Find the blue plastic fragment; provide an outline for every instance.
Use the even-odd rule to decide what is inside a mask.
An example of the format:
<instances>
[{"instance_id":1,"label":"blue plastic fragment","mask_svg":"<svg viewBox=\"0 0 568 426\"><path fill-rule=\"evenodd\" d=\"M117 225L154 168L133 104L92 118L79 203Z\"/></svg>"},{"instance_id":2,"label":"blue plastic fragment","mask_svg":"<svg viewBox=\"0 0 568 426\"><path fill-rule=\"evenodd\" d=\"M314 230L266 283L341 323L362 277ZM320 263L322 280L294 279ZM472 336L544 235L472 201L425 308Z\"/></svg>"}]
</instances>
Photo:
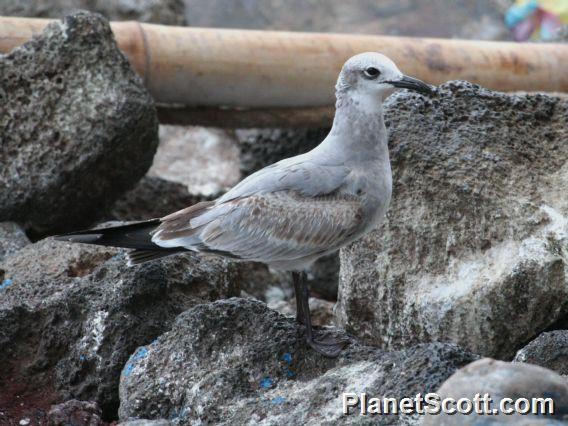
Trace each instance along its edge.
<instances>
[{"instance_id":1,"label":"blue plastic fragment","mask_svg":"<svg viewBox=\"0 0 568 426\"><path fill-rule=\"evenodd\" d=\"M260 382L260 386L265 389L270 388L274 383L272 379L268 377L264 377Z\"/></svg>"},{"instance_id":2,"label":"blue plastic fragment","mask_svg":"<svg viewBox=\"0 0 568 426\"><path fill-rule=\"evenodd\" d=\"M292 362L292 355L289 353L284 353L282 357L282 360L289 364Z\"/></svg>"},{"instance_id":3,"label":"blue plastic fragment","mask_svg":"<svg viewBox=\"0 0 568 426\"><path fill-rule=\"evenodd\" d=\"M4 279L0 285L0 290L3 290L14 283L13 282L11 279Z\"/></svg>"},{"instance_id":4,"label":"blue plastic fragment","mask_svg":"<svg viewBox=\"0 0 568 426\"><path fill-rule=\"evenodd\" d=\"M145 347L141 347L137 349L137 350L130 360L127 364L123 371L123 376L129 376L133 370L134 368L134 364L138 361L144 358L148 353L148 349Z\"/></svg>"},{"instance_id":5,"label":"blue plastic fragment","mask_svg":"<svg viewBox=\"0 0 568 426\"><path fill-rule=\"evenodd\" d=\"M287 400L284 397L280 396L276 397L271 400L271 403L276 404L281 404L285 402Z\"/></svg>"}]
</instances>

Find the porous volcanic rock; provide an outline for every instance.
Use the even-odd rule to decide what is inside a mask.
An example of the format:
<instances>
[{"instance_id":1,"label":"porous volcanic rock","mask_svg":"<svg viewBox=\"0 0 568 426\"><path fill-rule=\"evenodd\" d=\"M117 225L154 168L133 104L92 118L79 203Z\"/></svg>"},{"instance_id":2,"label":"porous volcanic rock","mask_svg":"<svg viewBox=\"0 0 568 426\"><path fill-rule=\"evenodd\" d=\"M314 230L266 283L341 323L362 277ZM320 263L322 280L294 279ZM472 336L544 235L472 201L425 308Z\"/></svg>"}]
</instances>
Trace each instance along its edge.
<instances>
[{"instance_id":1,"label":"porous volcanic rock","mask_svg":"<svg viewBox=\"0 0 568 426\"><path fill-rule=\"evenodd\" d=\"M185 186L179 183L152 176L146 176L137 183L135 187L121 196L110 209L107 219L111 220L126 221L132 221L145 220L153 218L159 218L207 199L206 197L190 194Z\"/></svg>"},{"instance_id":2,"label":"porous volcanic rock","mask_svg":"<svg viewBox=\"0 0 568 426\"><path fill-rule=\"evenodd\" d=\"M367 392L373 395L405 396L434 390L458 368L477 358L452 344L436 343L419 345L402 351L387 353L374 348L362 346L355 341L336 359L323 358L305 344L303 329L294 320L269 309L259 301L235 298L196 306L180 315L171 329L151 344L141 347L132 355L122 372L120 390L120 418L168 419L174 424L246 424L253 423L286 425L311 424L341 424L363 420L358 414L342 415L342 392ZM397 424L398 418L392 417L386 423Z\"/></svg>"},{"instance_id":3,"label":"porous volcanic rock","mask_svg":"<svg viewBox=\"0 0 568 426\"><path fill-rule=\"evenodd\" d=\"M513 361L528 363L551 369L559 374L566 376L568 375L568 330L554 330L556 331L545 332L541 334L527 345L518 351Z\"/></svg>"},{"instance_id":4,"label":"porous volcanic rock","mask_svg":"<svg viewBox=\"0 0 568 426\"><path fill-rule=\"evenodd\" d=\"M535 365L498 361L493 359L485 358L476 361L460 369L447 380L436 392L441 399L452 398L456 401L464 397L472 401L477 393L481 397L488 395L491 399L489 410L498 410L495 414L485 414L477 413L478 409L484 410L484 404L472 408L472 412L468 414L461 414L457 413L450 415L443 413L425 415L423 426L453 426L508 425L536 426L540 425L544 426L565 425L568 418L568 384L565 379L553 371ZM515 413L505 414L499 413L500 402L505 398L517 399L525 398L530 401L534 398L552 398L553 415ZM518 406L524 410L527 405L523 403ZM508 409L514 408L510 404L503 408ZM540 408L535 401L534 408ZM549 404L545 409L551 409Z\"/></svg>"},{"instance_id":5,"label":"porous volcanic rock","mask_svg":"<svg viewBox=\"0 0 568 426\"><path fill-rule=\"evenodd\" d=\"M148 344L169 328L178 314L196 304L237 295L241 264L191 255L181 255L132 267L126 265L124 252L116 249L67 243L46 239L27 246L0 262L0 270L9 284L0 289L0 404L4 411L27 409L28 417L33 417L38 409L47 409L52 404L74 399L97 402L102 410L106 421L116 418L118 403L118 385L121 369L138 346Z\"/></svg>"},{"instance_id":6,"label":"porous volcanic rock","mask_svg":"<svg viewBox=\"0 0 568 426\"><path fill-rule=\"evenodd\" d=\"M105 208L139 180L149 168L158 143L158 124L153 101L117 46L108 22L100 14L78 13L49 25L43 32L6 55L0 55L0 127L3 131L0 152L0 220L17 222L37 236L74 229L89 225L104 214Z\"/></svg>"},{"instance_id":7,"label":"porous volcanic rock","mask_svg":"<svg viewBox=\"0 0 568 426\"><path fill-rule=\"evenodd\" d=\"M328 134L330 128L322 128L320 129L239 129L235 131L235 135L239 144L240 154L240 168L243 175L247 176L265 167L283 159L307 152L319 144Z\"/></svg>"},{"instance_id":8,"label":"porous volcanic rock","mask_svg":"<svg viewBox=\"0 0 568 426\"><path fill-rule=\"evenodd\" d=\"M429 97L401 91L388 99L385 108L393 173L393 197L386 220L378 229L342 251L337 319L348 331L370 343L391 349L432 341L450 341L481 355L510 359L526 340L537 335L564 314L568 289L564 262L568 228L568 197L565 190L568 182L568 100L544 95L511 95L491 91L466 82L454 81L440 86L437 96Z\"/></svg>"},{"instance_id":9,"label":"porous volcanic rock","mask_svg":"<svg viewBox=\"0 0 568 426\"><path fill-rule=\"evenodd\" d=\"M0 260L5 257L16 252L28 244L30 244L30 241L23 230L14 222L0 222ZM2 281L2 277L0 275L0 282Z\"/></svg>"},{"instance_id":10,"label":"porous volcanic rock","mask_svg":"<svg viewBox=\"0 0 568 426\"><path fill-rule=\"evenodd\" d=\"M47 414L48 420L47 424L50 426L103 426L104 424L103 420L101 419L102 413L97 403L90 401L69 400L64 403L53 405Z\"/></svg>"}]
</instances>

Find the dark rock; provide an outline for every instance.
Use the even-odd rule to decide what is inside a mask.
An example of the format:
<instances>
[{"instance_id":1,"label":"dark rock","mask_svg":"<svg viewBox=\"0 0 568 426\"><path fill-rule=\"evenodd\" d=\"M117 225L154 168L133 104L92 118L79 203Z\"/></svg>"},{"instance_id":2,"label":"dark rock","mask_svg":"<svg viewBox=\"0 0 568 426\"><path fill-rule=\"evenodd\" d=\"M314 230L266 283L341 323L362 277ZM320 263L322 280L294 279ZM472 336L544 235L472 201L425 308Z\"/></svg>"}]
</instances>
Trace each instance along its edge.
<instances>
[{"instance_id":1,"label":"dark rock","mask_svg":"<svg viewBox=\"0 0 568 426\"><path fill-rule=\"evenodd\" d=\"M514 361L533 364L550 369L562 375L568 375L568 330L555 330L557 331L544 332L526 346L517 352Z\"/></svg>"},{"instance_id":2,"label":"dark rock","mask_svg":"<svg viewBox=\"0 0 568 426\"><path fill-rule=\"evenodd\" d=\"M76 229L90 224L126 190L131 188L148 170L158 143L158 124L152 99L116 44L108 22L99 15L79 13L48 25L44 32L6 55L0 57L0 126L3 130L0 162L4 165L0 170L0 219L17 221L36 236Z\"/></svg>"},{"instance_id":3,"label":"dark rock","mask_svg":"<svg viewBox=\"0 0 568 426\"><path fill-rule=\"evenodd\" d=\"M31 412L42 407L46 409L52 404L72 399L96 401L102 409L105 421L115 419L118 406L118 383L121 370L129 357L138 346L147 344L168 329L177 315L190 307L202 302L238 295L240 291L237 286L240 264L188 255L181 255L127 268L123 251L86 245L62 243L47 239L25 247L0 263L0 268L11 284L0 290L0 390L0 406L9 411L12 403L25 406ZM41 403L36 402L38 395L42 398Z\"/></svg>"},{"instance_id":4,"label":"dark rock","mask_svg":"<svg viewBox=\"0 0 568 426\"><path fill-rule=\"evenodd\" d=\"M140 180L138 184L131 190L127 192L120 198L116 202L111 209L108 219L123 221L132 221L163 217L177 210L183 209L198 202L205 200L207 198L200 196L196 196L189 193L184 185L155 177L146 176Z\"/></svg>"},{"instance_id":5,"label":"dark rock","mask_svg":"<svg viewBox=\"0 0 568 426\"><path fill-rule=\"evenodd\" d=\"M391 349L431 341L451 341L476 353L510 359L527 339L538 334L564 315L568 289L562 253L567 242L568 200L566 193L568 146L566 139L568 100L539 94L518 96L491 91L469 83L456 81L442 84L437 95L429 98L402 91L388 99L385 105L386 120L390 135L389 145L393 169L393 196L387 219L378 229L342 251L339 296L336 314L339 324L365 341Z\"/></svg>"},{"instance_id":6,"label":"dark rock","mask_svg":"<svg viewBox=\"0 0 568 426\"><path fill-rule=\"evenodd\" d=\"M172 420L176 424L243 424L254 423L291 425L304 424L344 424L350 419L342 415L341 392L367 392L374 395L405 396L435 389L458 368L476 358L454 345L439 343L419 345L399 352L388 353L353 342L337 359L325 359L305 345L303 330L295 321L269 309L258 300L232 299L199 305L181 314L171 329L151 344L140 348L133 354L122 372L120 390L120 418L163 418ZM396 423L398 419L393 418L386 423Z\"/></svg>"},{"instance_id":7,"label":"dark rock","mask_svg":"<svg viewBox=\"0 0 568 426\"><path fill-rule=\"evenodd\" d=\"M102 14L110 20L132 20L173 25L185 25L183 0L79 0L3 0L0 4L0 15L51 18L56 18L82 10L88 10Z\"/></svg>"},{"instance_id":8,"label":"dark rock","mask_svg":"<svg viewBox=\"0 0 568 426\"><path fill-rule=\"evenodd\" d=\"M52 406L48 414L48 426L67 426L71 425L92 426L101 426L104 424L101 418L102 413L96 402L86 401L71 400L64 403Z\"/></svg>"},{"instance_id":9,"label":"dark rock","mask_svg":"<svg viewBox=\"0 0 568 426\"><path fill-rule=\"evenodd\" d=\"M283 159L307 152L315 147L327 136L329 129L324 128L320 129L241 129L234 131L239 143L241 162L240 168L243 175L246 176L260 169Z\"/></svg>"},{"instance_id":10,"label":"dark rock","mask_svg":"<svg viewBox=\"0 0 568 426\"><path fill-rule=\"evenodd\" d=\"M474 362L459 370L448 379L436 392L441 399L450 398L457 400L461 398L473 399L476 394L483 396L488 393L492 400L491 409L497 409L502 398L510 398L514 399L523 398L551 398L554 402L554 415L550 416L512 413L508 415L502 414L488 416L474 412L466 415L459 414L447 415L442 413L435 415L426 415L423 426L463 426L503 424L542 425L549 425L564 424L568 417L568 384L564 378L550 370L529 364L503 362L485 358Z\"/></svg>"},{"instance_id":11,"label":"dark rock","mask_svg":"<svg viewBox=\"0 0 568 426\"><path fill-rule=\"evenodd\" d=\"M333 325L333 311L334 303L321 299L310 297L309 302L312 324L318 326L322 326ZM296 305L295 298L290 300L278 300L267 303L268 307L277 311L286 316L296 318Z\"/></svg>"},{"instance_id":12,"label":"dark rock","mask_svg":"<svg viewBox=\"0 0 568 426\"><path fill-rule=\"evenodd\" d=\"M141 419L137 419L133 420L128 420L124 422L120 422L117 426L169 426L173 424L169 421L164 419L153 420Z\"/></svg>"},{"instance_id":13,"label":"dark rock","mask_svg":"<svg viewBox=\"0 0 568 426\"><path fill-rule=\"evenodd\" d=\"M4 258L16 252L30 243L30 242L24 231L15 223L11 222L0 222L0 261ZM0 282L2 281L2 277L0 275Z\"/></svg>"},{"instance_id":14,"label":"dark rock","mask_svg":"<svg viewBox=\"0 0 568 426\"><path fill-rule=\"evenodd\" d=\"M333 253L317 260L308 270L307 279L309 287L312 293L316 295L320 298L332 301L336 301L337 297L339 278L339 272L340 266L338 253Z\"/></svg>"}]
</instances>

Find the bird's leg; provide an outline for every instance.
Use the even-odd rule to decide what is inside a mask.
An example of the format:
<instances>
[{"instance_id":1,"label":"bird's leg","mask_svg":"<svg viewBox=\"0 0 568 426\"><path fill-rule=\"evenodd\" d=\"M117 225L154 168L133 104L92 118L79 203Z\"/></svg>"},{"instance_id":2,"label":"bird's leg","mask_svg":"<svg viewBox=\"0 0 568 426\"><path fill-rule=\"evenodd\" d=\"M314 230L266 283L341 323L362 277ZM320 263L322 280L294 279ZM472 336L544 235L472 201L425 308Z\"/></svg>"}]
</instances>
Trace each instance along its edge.
<instances>
[{"instance_id":1,"label":"bird's leg","mask_svg":"<svg viewBox=\"0 0 568 426\"><path fill-rule=\"evenodd\" d=\"M348 344L347 340L338 338L329 333L321 332L315 333L311 323L311 317L309 307L309 294L307 285L305 272L292 272L297 306L297 321L305 325L306 331L306 342L316 351L322 355L329 358L333 358L337 357L343 348Z\"/></svg>"},{"instance_id":2,"label":"bird's leg","mask_svg":"<svg viewBox=\"0 0 568 426\"><path fill-rule=\"evenodd\" d=\"M305 312L302 301L303 287L307 287L305 283L305 272L292 272L293 283L294 287L296 302L296 320L300 323L305 325ZM302 282L305 284L302 286Z\"/></svg>"}]
</instances>

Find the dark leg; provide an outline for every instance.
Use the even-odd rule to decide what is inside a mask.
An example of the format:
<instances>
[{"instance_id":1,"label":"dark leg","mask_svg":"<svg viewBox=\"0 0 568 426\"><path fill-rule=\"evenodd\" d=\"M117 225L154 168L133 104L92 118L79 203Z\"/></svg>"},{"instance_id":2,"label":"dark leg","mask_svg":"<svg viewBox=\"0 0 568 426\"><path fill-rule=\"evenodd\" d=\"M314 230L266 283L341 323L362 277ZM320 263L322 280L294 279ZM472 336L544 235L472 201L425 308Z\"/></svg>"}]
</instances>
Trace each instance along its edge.
<instances>
[{"instance_id":1,"label":"dark leg","mask_svg":"<svg viewBox=\"0 0 568 426\"><path fill-rule=\"evenodd\" d=\"M296 302L296 306L297 310L296 315L296 320L300 323L305 325L305 313L304 306L302 302L302 296L304 291L302 287L306 286L301 285L303 281L305 283L305 272L292 272L292 275L294 287Z\"/></svg>"},{"instance_id":2,"label":"dark leg","mask_svg":"<svg viewBox=\"0 0 568 426\"><path fill-rule=\"evenodd\" d=\"M306 282L306 276L305 272L292 272L297 306L297 313L296 317L299 322L305 325L306 329L306 341L313 349L322 355L329 358L334 358L338 356L341 351L348 343L348 341L340 339L326 332L319 332L313 329L311 322L311 317L309 307L309 294Z\"/></svg>"}]
</instances>

